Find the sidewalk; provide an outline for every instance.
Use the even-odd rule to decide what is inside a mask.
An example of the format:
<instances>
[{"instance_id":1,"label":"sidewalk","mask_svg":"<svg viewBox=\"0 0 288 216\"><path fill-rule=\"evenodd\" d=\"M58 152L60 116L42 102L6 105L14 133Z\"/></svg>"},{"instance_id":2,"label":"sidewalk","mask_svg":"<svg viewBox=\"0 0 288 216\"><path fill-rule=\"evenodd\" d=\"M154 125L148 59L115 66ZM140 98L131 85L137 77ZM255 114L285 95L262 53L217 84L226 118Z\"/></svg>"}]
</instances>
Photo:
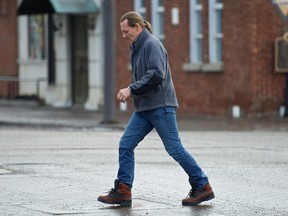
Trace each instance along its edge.
<instances>
[{"instance_id":1,"label":"sidewalk","mask_svg":"<svg viewBox=\"0 0 288 216\"><path fill-rule=\"evenodd\" d=\"M115 123L111 124L102 124L104 117L103 112L97 111L87 111L82 108L55 108L47 106L39 106L37 102L10 101L0 100L0 125L13 126L40 127L53 128L53 127L76 128L84 128L88 129L101 128L109 128L122 129L126 126L124 124L128 115L124 113L119 117L115 118Z\"/></svg>"},{"instance_id":2,"label":"sidewalk","mask_svg":"<svg viewBox=\"0 0 288 216\"><path fill-rule=\"evenodd\" d=\"M129 119L131 112L116 112L114 117L115 123L111 124L103 124L104 114L100 111L87 111L77 108L66 109L60 108L54 108L46 106L39 106L36 102L0 100L0 126L7 126L46 127L65 127L69 128L102 129L106 128L123 130ZM261 130L268 131L288 131L288 118L270 118L236 119L229 118L195 117L183 116L183 114L177 116L179 130L186 131L257 131Z\"/></svg>"}]
</instances>

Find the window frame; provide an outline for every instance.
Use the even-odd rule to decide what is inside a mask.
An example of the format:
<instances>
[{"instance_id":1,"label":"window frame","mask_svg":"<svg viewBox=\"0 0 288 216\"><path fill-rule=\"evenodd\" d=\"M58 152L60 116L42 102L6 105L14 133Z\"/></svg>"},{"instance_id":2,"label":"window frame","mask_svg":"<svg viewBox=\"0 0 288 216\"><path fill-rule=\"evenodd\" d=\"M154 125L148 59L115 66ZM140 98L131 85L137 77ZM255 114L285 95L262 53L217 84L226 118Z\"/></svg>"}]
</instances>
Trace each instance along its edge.
<instances>
[{"instance_id":1,"label":"window frame","mask_svg":"<svg viewBox=\"0 0 288 216\"><path fill-rule=\"evenodd\" d=\"M222 24L222 20L223 2L216 2L220 0L209 0L209 63L214 64L222 64L223 62L223 48L222 41L223 35ZM221 24L217 18L217 14L220 10L221 12L221 18L220 20ZM219 39L221 43L220 50L217 49L217 41L219 41ZM217 32L217 26L221 25L221 33Z\"/></svg>"},{"instance_id":2,"label":"window frame","mask_svg":"<svg viewBox=\"0 0 288 216\"><path fill-rule=\"evenodd\" d=\"M200 10L200 8L197 9L196 5L203 1L197 0L190 0L189 11L189 17L190 21L189 25L189 29L190 37L189 35L190 43L190 51L189 49L190 59L189 57L190 62L184 63L182 67L185 72L224 72L223 53L223 47L222 40L223 36L222 23L222 18L223 4L222 0L208 0L208 31L207 35L202 31L202 60L201 62L198 53L198 61L197 58L197 52L199 52L194 44L198 44L197 43L196 39L199 38L201 39L201 34L198 34L195 40L195 33L197 30L196 12ZM218 10L221 10L220 24L216 18ZM205 37L208 41L208 45L207 50L203 43ZM217 40L220 41L220 52L217 48ZM208 53L208 59L205 59L203 54L207 51ZM221 33L217 32L217 25L221 27ZM204 4L201 9L203 12L204 10L203 6L207 6ZM202 21L207 18L202 16ZM204 26L202 22L202 28Z\"/></svg>"},{"instance_id":3,"label":"window frame","mask_svg":"<svg viewBox=\"0 0 288 216\"><path fill-rule=\"evenodd\" d=\"M190 49L190 62L194 64L202 64L203 62L203 27L202 29L203 23L203 5L197 3L197 0L190 0L189 9L190 13L189 14L190 21L189 25L190 25L189 31ZM197 22L197 13L200 12L201 14L201 23ZM198 32L199 27L201 30L201 32Z\"/></svg>"},{"instance_id":4,"label":"window frame","mask_svg":"<svg viewBox=\"0 0 288 216\"><path fill-rule=\"evenodd\" d=\"M143 0L134 0L134 10L138 12L143 18L145 21L146 17L147 11L146 7L143 7L141 3Z\"/></svg>"},{"instance_id":5,"label":"window frame","mask_svg":"<svg viewBox=\"0 0 288 216\"><path fill-rule=\"evenodd\" d=\"M160 6L159 3L160 0L151 0L151 17L153 30L153 34L160 40L163 42L164 38L165 40L164 27L164 18L165 8L164 6ZM163 19L162 20L163 21L162 25L161 25L160 21L162 21L159 18L159 14L161 15ZM160 27L162 26L163 29L162 28L163 33L160 32Z\"/></svg>"}]
</instances>

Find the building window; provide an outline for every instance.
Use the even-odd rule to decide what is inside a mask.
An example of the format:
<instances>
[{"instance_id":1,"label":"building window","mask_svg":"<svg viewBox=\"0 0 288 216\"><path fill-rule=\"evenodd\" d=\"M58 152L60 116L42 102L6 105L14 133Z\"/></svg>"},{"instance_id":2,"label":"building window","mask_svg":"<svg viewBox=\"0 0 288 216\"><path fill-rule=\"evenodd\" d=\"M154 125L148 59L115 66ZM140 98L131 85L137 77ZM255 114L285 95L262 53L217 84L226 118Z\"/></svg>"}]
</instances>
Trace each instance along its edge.
<instances>
[{"instance_id":1,"label":"building window","mask_svg":"<svg viewBox=\"0 0 288 216\"><path fill-rule=\"evenodd\" d=\"M208 0L207 9L201 0L190 0L189 3L190 3L189 7L190 15L189 17L190 21L189 27L190 31L190 62L183 65L183 71L200 72L219 72L223 71L224 67L222 57L222 40L223 36L222 29L222 15L223 5L222 0ZM205 23L207 18L209 28L207 35L202 29L204 25L202 24ZM208 50L203 44L204 39L208 41ZM208 11L208 18L204 17L204 11ZM206 58L206 53L208 54L208 58Z\"/></svg>"},{"instance_id":2,"label":"building window","mask_svg":"<svg viewBox=\"0 0 288 216\"><path fill-rule=\"evenodd\" d=\"M165 36L164 35L164 14L165 10L163 2L163 0L151 0L152 10L152 20L153 34L159 39L163 42Z\"/></svg>"},{"instance_id":3,"label":"building window","mask_svg":"<svg viewBox=\"0 0 288 216\"><path fill-rule=\"evenodd\" d=\"M196 64L202 64L203 60L202 59L202 52L203 54L202 47L202 41L203 37L202 30L202 7L201 0L190 0L190 62Z\"/></svg>"},{"instance_id":4,"label":"building window","mask_svg":"<svg viewBox=\"0 0 288 216\"><path fill-rule=\"evenodd\" d=\"M41 60L45 59L46 54L45 37L45 20L43 15L33 15L28 17L28 31L29 33L28 38L29 58L35 60Z\"/></svg>"},{"instance_id":5,"label":"building window","mask_svg":"<svg viewBox=\"0 0 288 216\"><path fill-rule=\"evenodd\" d=\"M153 34L159 39L163 42L164 38L164 14L165 10L163 0L151 0L151 21L150 21L152 26ZM146 15L147 14L145 0L134 0L134 9L142 16L144 20L148 19Z\"/></svg>"},{"instance_id":6,"label":"building window","mask_svg":"<svg viewBox=\"0 0 288 216\"><path fill-rule=\"evenodd\" d=\"M222 15L223 5L222 0L209 0L209 63L214 64L221 64L222 62L222 40L223 36L222 29Z\"/></svg>"},{"instance_id":7,"label":"building window","mask_svg":"<svg viewBox=\"0 0 288 216\"><path fill-rule=\"evenodd\" d=\"M136 11L142 16L145 21L146 19L146 7L145 0L134 0L134 7L135 11Z\"/></svg>"}]
</instances>

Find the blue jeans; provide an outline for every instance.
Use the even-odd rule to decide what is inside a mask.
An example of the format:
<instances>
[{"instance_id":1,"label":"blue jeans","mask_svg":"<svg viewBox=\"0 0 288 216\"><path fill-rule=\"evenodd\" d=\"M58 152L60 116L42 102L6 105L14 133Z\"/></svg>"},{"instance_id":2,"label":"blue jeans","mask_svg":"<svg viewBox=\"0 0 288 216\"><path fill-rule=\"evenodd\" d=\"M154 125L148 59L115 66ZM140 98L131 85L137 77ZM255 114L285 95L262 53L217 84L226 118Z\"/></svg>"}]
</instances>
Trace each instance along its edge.
<instances>
[{"instance_id":1,"label":"blue jeans","mask_svg":"<svg viewBox=\"0 0 288 216\"><path fill-rule=\"evenodd\" d=\"M134 154L134 150L140 141L142 141L147 134L154 128L155 128L163 143L166 150L171 157L180 164L180 165L188 175L190 183L198 185L198 187L202 187L209 182L207 177L194 159L185 149L182 145L178 133L178 129L176 121L176 113L174 107L161 107L153 110L133 113L129 121L126 129L119 143L119 169L117 178L122 182L132 187L134 178L134 169L135 165Z\"/></svg>"}]
</instances>

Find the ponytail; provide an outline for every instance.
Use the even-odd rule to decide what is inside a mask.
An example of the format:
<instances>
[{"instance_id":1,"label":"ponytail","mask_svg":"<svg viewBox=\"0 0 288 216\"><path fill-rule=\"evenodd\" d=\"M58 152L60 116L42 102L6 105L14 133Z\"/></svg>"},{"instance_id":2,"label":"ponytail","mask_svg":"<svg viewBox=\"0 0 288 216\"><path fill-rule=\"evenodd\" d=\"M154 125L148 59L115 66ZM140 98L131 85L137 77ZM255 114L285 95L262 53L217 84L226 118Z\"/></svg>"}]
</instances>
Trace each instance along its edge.
<instances>
[{"instance_id":1,"label":"ponytail","mask_svg":"<svg viewBox=\"0 0 288 216\"><path fill-rule=\"evenodd\" d=\"M146 28L151 34L152 32L152 25L147 21L143 21L145 29Z\"/></svg>"}]
</instances>

